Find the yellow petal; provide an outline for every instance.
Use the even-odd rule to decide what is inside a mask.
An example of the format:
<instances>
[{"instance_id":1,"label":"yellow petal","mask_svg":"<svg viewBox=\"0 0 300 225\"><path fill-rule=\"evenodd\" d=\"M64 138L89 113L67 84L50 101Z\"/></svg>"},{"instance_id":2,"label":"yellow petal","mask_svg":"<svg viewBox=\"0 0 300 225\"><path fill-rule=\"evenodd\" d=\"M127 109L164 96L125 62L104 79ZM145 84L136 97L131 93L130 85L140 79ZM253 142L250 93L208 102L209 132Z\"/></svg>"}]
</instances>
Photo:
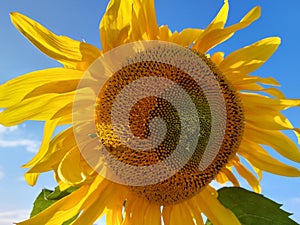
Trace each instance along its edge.
<instances>
[{"instance_id":1,"label":"yellow petal","mask_svg":"<svg viewBox=\"0 0 300 225\"><path fill-rule=\"evenodd\" d=\"M133 23L133 27L131 28L138 27L143 36L143 40L150 40L157 39L158 29L158 27L156 19L156 14L155 9L154 0L133 0L132 3L133 8L137 18L137 23ZM132 33L134 33L134 30L132 30Z\"/></svg>"},{"instance_id":2,"label":"yellow petal","mask_svg":"<svg viewBox=\"0 0 300 225\"><path fill-rule=\"evenodd\" d=\"M118 193L115 192L122 191L122 190L115 189L113 184L110 182L104 181L108 185L102 184L97 189L91 198L91 202L89 204L85 202L82 207L83 211L80 215L72 224L73 225L93 225L96 220L100 217L106 212L106 208L109 208L113 206L118 199L115 197L119 197Z\"/></svg>"},{"instance_id":3,"label":"yellow petal","mask_svg":"<svg viewBox=\"0 0 300 225\"><path fill-rule=\"evenodd\" d=\"M158 35L158 39L162 41L171 41L172 33L170 29L169 29L167 25L163 25L159 27Z\"/></svg>"},{"instance_id":4,"label":"yellow petal","mask_svg":"<svg viewBox=\"0 0 300 225\"><path fill-rule=\"evenodd\" d=\"M208 186L202 190L197 196L199 206L200 206L201 210L210 220L214 225L241 225L240 223L236 217L231 210L222 205L217 198L217 192L212 187Z\"/></svg>"},{"instance_id":5,"label":"yellow petal","mask_svg":"<svg viewBox=\"0 0 300 225\"><path fill-rule=\"evenodd\" d=\"M63 191L71 187L71 185L66 184L61 181L56 177L56 173L54 173L55 180L57 181L58 185L60 190Z\"/></svg>"},{"instance_id":6,"label":"yellow petal","mask_svg":"<svg viewBox=\"0 0 300 225\"><path fill-rule=\"evenodd\" d=\"M249 140L251 140L259 144L261 144L266 145L271 147L283 156L291 160L296 162L300 162L300 152L296 144L289 138L286 135L279 131L273 130L268 130L260 128L246 124L244 132L244 136Z\"/></svg>"},{"instance_id":7,"label":"yellow petal","mask_svg":"<svg viewBox=\"0 0 300 225\"><path fill-rule=\"evenodd\" d=\"M165 225L171 225L170 222L170 217L173 207L173 205L166 205L168 206L164 206L163 209L162 213L163 219Z\"/></svg>"},{"instance_id":8,"label":"yellow petal","mask_svg":"<svg viewBox=\"0 0 300 225\"><path fill-rule=\"evenodd\" d=\"M40 174L41 173L25 173L24 176L25 180L30 186L34 186L35 185Z\"/></svg>"},{"instance_id":9,"label":"yellow petal","mask_svg":"<svg viewBox=\"0 0 300 225\"><path fill-rule=\"evenodd\" d=\"M198 204L198 201L193 197L189 199L184 203L190 210L191 214L193 217L193 218L197 225L204 225L203 219L201 214L201 210Z\"/></svg>"},{"instance_id":10,"label":"yellow petal","mask_svg":"<svg viewBox=\"0 0 300 225\"><path fill-rule=\"evenodd\" d=\"M88 206L92 206L98 200L102 200L102 197L109 198L110 196L103 195L104 191L111 190L115 191L115 188L109 188L109 184L112 184L101 177L98 175L90 185L84 185L69 195L63 198L56 202L52 205L35 216L23 222L17 223L19 225L34 225L38 224L49 225L56 225L60 224L76 215ZM103 212L105 204L105 202L98 201L98 205L102 208L92 208L92 211ZM80 216L84 214L85 219L87 219L87 223L79 223L82 224L89 224L88 219L84 211ZM80 217L75 222L80 219ZM108 192L111 193L111 191Z\"/></svg>"},{"instance_id":11,"label":"yellow petal","mask_svg":"<svg viewBox=\"0 0 300 225\"><path fill-rule=\"evenodd\" d=\"M146 208L146 210L144 216L144 225L161 225L161 216L160 205L154 204L148 204Z\"/></svg>"},{"instance_id":12,"label":"yellow petal","mask_svg":"<svg viewBox=\"0 0 300 225\"><path fill-rule=\"evenodd\" d=\"M214 64L219 65L224 59L224 52L218 52L214 53L211 57L211 61L212 60Z\"/></svg>"},{"instance_id":13,"label":"yellow petal","mask_svg":"<svg viewBox=\"0 0 300 225\"><path fill-rule=\"evenodd\" d=\"M66 67L80 69L78 70L83 70L87 69L90 64L101 55L101 51L95 47L91 45L86 43L73 40L65 36L58 36L53 33L35 21L19 13L13 12L15 13L11 13L11 18L12 22L20 32L34 44L37 48L50 57L60 62L66 66Z\"/></svg>"},{"instance_id":14,"label":"yellow petal","mask_svg":"<svg viewBox=\"0 0 300 225\"><path fill-rule=\"evenodd\" d=\"M241 85L234 85L237 90L243 90L257 92L261 93L265 93L274 97L278 99L284 99L286 98L284 94L279 89L275 88L264 88L260 85L256 84L243 84Z\"/></svg>"},{"instance_id":15,"label":"yellow petal","mask_svg":"<svg viewBox=\"0 0 300 225\"><path fill-rule=\"evenodd\" d=\"M228 0L225 0L223 5L222 7L215 18L214 19L209 25L206 29L205 33L207 31L221 28L225 28L224 27L227 21L228 16L229 8Z\"/></svg>"},{"instance_id":16,"label":"yellow petal","mask_svg":"<svg viewBox=\"0 0 300 225\"><path fill-rule=\"evenodd\" d=\"M71 127L67 129L56 135L55 137L50 143L47 150L43 156L28 172L30 173L39 172L39 173L48 171L53 169L54 165L58 165L65 155L66 154L73 149L77 149L76 141L74 137L73 128L74 127Z\"/></svg>"},{"instance_id":17,"label":"yellow petal","mask_svg":"<svg viewBox=\"0 0 300 225\"><path fill-rule=\"evenodd\" d=\"M4 84L0 85L0 107L3 108L10 107L18 103L23 100L31 97L35 97L43 94L50 93L62 93L72 91L76 89L79 81L84 73L81 71L71 69L59 68L52 68L50 69L42 70L29 73L10 80Z\"/></svg>"},{"instance_id":18,"label":"yellow petal","mask_svg":"<svg viewBox=\"0 0 300 225\"><path fill-rule=\"evenodd\" d=\"M68 93L59 94L53 93L49 94L45 94L41 96L38 96L26 99L15 105L5 110L0 113L0 123L6 126L11 126L22 123L26 120L38 120L43 121L52 119L52 118L61 108L70 103L73 102L74 96L74 92L66 92Z\"/></svg>"},{"instance_id":19,"label":"yellow petal","mask_svg":"<svg viewBox=\"0 0 300 225\"><path fill-rule=\"evenodd\" d=\"M193 219L190 212L189 212L187 208L184 204L180 203L174 205L171 212L170 217L170 224L173 225L179 225L183 224L190 225L194 225Z\"/></svg>"},{"instance_id":20,"label":"yellow petal","mask_svg":"<svg viewBox=\"0 0 300 225\"><path fill-rule=\"evenodd\" d=\"M139 198L132 193L129 192L129 196L128 194L125 204L124 202L124 220L122 224L123 225L128 225L133 224L132 218L134 215L137 216L133 213L135 209L134 209L137 204L135 203L140 202L140 198Z\"/></svg>"},{"instance_id":21,"label":"yellow petal","mask_svg":"<svg viewBox=\"0 0 300 225\"><path fill-rule=\"evenodd\" d=\"M117 206L113 208L109 209L108 210L106 216L106 224L113 225L121 225L123 220L122 211L122 204L121 206Z\"/></svg>"},{"instance_id":22,"label":"yellow petal","mask_svg":"<svg viewBox=\"0 0 300 225\"><path fill-rule=\"evenodd\" d=\"M263 109L264 111L268 110L269 111L279 111L287 109L296 106L300 106L300 99L281 99L271 98L260 94L254 93L246 93L244 92L239 94L242 100L244 109L246 113L252 112L256 112Z\"/></svg>"},{"instance_id":23,"label":"yellow petal","mask_svg":"<svg viewBox=\"0 0 300 225\"><path fill-rule=\"evenodd\" d=\"M100 35L102 47L103 51L105 52L126 42L128 38L131 25L132 11L132 1L111 0L108 5L105 13L100 23Z\"/></svg>"},{"instance_id":24,"label":"yellow petal","mask_svg":"<svg viewBox=\"0 0 300 225\"><path fill-rule=\"evenodd\" d=\"M43 159L43 158L47 153L48 148L51 138L56 127L59 121L60 120L53 120L49 121L46 121L44 127L44 134L42 140L42 142L40 148L38 152L28 163L23 166L25 168L31 167L38 163L39 161Z\"/></svg>"},{"instance_id":25,"label":"yellow petal","mask_svg":"<svg viewBox=\"0 0 300 225\"><path fill-rule=\"evenodd\" d=\"M298 139L298 144L300 144L300 129L298 128L293 128L293 130Z\"/></svg>"},{"instance_id":26,"label":"yellow petal","mask_svg":"<svg viewBox=\"0 0 300 225\"><path fill-rule=\"evenodd\" d=\"M176 32L173 33L169 41L175 43L184 47L188 47L196 41L199 37L203 31L204 30L198 29L187 28L187 29L182 30L180 33Z\"/></svg>"},{"instance_id":27,"label":"yellow petal","mask_svg":"<svg viewBox=\"0 0 300 225\"><path fill-rule=\"evenodd\" d=\"M33 217L25 221L16 224L19 225L35 225L39 224L48 225L56 225L61 224L74 216L78 213L80 209L82 204L82 200L85 200L89 189L89 186L82 186L82 187L74 192L58 201L45 210Z\"/></svg>"},{"instance_id":28,"label":"yellow petal","mask_svg":"<svg viewBox=\"0 0 300 225\"><path fill-rule=\"evenodd\" d=\"M227 16L226 10L222 11L224 7L226 8L227 1L226 1L223 7L217 17L216 17L219 22L215 23L216 19L207 27L193 47L195 49L203 53L207 52L209 50L220 43L224 42L225 41L231 37L236 31L244 28L248 26L260 17L260 9L259 7L255 7L251 10L248 13L239 23L230 26L223 29L225 22L226 24Z\"/></svg>"},{"instance_id":29,"label":"yellow petal","mask_svg":"<svg viewBox=\"0 0 300 225\"><path fill-rule=\"evenodd\" d=\"M124 43L141 40L149 40L157 38L158 31L158 27L156 22L156 18L154 4L154 0L130 0L126 1L116 0L111 0L108 5L106 12L102 18L100 25L100 34L103 51L107 51Z\"/></svg>"},{"instance_id":30,"label":"yellow petal","mask_svg":"<svg viewBox=\"0 0 300 225\"><path fill-rule=\"evenodd\" d=\"M224 167L226 168L222 168L222 169L219 173L216 178L217 182L221 183L222 184L226 183L228 181L233 182L231 183L235 186L240 186L238 181L231 171L228 168Z\"/></svg>"},{"instance_id":31,"label":"yellow petal","mask_svg":"<svg viewBox=\"0 0 300 225\"><path fill-rule=\"evenodd\" d=\"M259 182L259 181L246 167L242 164L237 156L236 155L232 161L232 163L236 169L239 174L245 179L255 192L259 193L261 192L261 188Z\"/></svg>"},{"instance_id":32,"label":"yellow petal","mask_svg":"<svg viewBox=\"0 0 300 225\"><path fill-rule=\"evenodd\" d=\"M251 45L238 50L230 54L220 63L219 68L225 75L230 74L247 74L252 72L257 69L268 60L271 55L275 52L278 47L280 43L280 38L276 37L269 37L271 38L266 38L259 41Z\"/></svg>"},{"instance_id":33,"label":"yellow petal","mask_svg":"<svg viewBox=\"0 0 300 225\"><path fill-rule=\"evenodd\" d=\"M280 85L274 78L270 77L263 78L258 76L242 76L244 75L236 76L230 76L230 73L229 76L227 76L233 84L238 85L245 85L254 83L258 83L275 86L280 86Z\"/></svg>"},{"instance_id":34,"label":"yellow petal","mask_svg":"<svg viewBox=\"0 0 300 225\"><path fill-rule=\"evenodd\" d=\"M293 129L293 127L289 120L283 115L277 111L268 111L264 114L257 114L257 112L252 112L246 113L245 121L250 124L255 125L253 126L264 128L262 129L277 130L289 130Z\"/></svg>"},{"instance_id":35,"label":"yellow petal","mask_svg":"<svg viewBox=\"0 0 300 225\"><path fill-rule=\"evenodd\" d=\"M296 168L293 167L285 164L270 156L266 150L265 150L259 145L258 144L246 139L244 139L241 144L238 153L244 157L254 166L260 169L271 173L280 175L285 176L295 177L300 176L300 171Z\"/></svg>"},{"instance_id":36,"label":"yellow petal","mask_svg":"<svg viewBox=\"0 0 300 225\"><path fill-rule=\"evenodd\" d=\"M60 163L58 169L58 175L61 180L65 183L74 185L79 184L84 181L86 177L85 176L82 170L80 160L81 162L81 155L79 150L77 149L73 149L67 153L66 154ZM71 170L69 169L72 168Z\"/></svg>"}]
</instances>

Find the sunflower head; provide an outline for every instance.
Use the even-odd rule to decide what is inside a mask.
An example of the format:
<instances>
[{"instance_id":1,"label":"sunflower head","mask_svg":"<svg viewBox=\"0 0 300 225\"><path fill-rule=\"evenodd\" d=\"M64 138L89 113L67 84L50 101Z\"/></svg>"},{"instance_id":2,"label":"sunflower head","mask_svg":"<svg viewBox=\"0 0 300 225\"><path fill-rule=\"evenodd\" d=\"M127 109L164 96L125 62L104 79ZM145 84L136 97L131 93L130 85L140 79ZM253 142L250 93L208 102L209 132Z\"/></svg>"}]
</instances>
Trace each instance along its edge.
<instances>
[{"instance_id":1,"label":"sunflower head","mask_svg":"<svg viewBox=\"0 0 300 225\"><path fill-rule=\"evenodd\" d=\"M75 97L73 122L78 143L88 143L89 132L96 132L99 140L92 140L94 147L81 147L83 154L92 167L99 170L100 174L116 182L131 186L131 190L152 202L164 205L185 200L196 194L213 180L218 173L235 154L241 141L244 119L241 101L233 85L224 77L211 60L201 53L184 48L177 45L159 41L147 41L123 45L107 53L91 66L79 85L78 90L87 90L91 92L80 91ZM86 133L82 132L81 126L86 126ZM108 165L104 168L98 164ZM86 125L82 125L82 121L86 121ZM108 80L103 79L104 73ZM97 150L99 155L94 155ZM104 161L99 162L98 158Z\"/></svg>"}]
</instances>

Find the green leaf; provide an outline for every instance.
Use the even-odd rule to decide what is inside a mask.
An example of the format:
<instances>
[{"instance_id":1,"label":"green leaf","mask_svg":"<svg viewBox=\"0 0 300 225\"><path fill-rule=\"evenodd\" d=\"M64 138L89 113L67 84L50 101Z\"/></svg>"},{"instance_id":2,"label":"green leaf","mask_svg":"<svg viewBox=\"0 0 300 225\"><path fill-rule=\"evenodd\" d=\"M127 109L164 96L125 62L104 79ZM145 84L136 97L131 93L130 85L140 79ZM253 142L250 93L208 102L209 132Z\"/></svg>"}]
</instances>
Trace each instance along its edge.
<instances>
[{"instance_id":1,"label":"green leaf","mask_svg":"<svg viewBox=\"0 0 300 225\"><path fill-rule=\"evenodd\" d=\"M46 189L43 189L39 195L37 197L34 202L32 211L31 212L30 217L32 217L36 215L44 210L59 200L68 195L77 189L76 187L71 187L63 191L60 191L59 187L56 187L54 191ZM61 225L67 225L74 221L77 217L79 215L77 215L67 221L66 221Z\"/></svg>"},{"instance_id":2,"label":"green leaf","mask_svg":"<svg viewBox=\"0 0 300 225\"><path fill-rule=\"evenodd\" d=\"M232 210L232 211L236 216L239 220L242 225L300 225L288 217L291 215L291 214L279 208L283 206L267 198L260 194L255 193L238 187L226 187L218 190L218 198L221 203L226 207ZM211 221L207 221L205 225L212 225Z\"/></svg>"}]
</instances>

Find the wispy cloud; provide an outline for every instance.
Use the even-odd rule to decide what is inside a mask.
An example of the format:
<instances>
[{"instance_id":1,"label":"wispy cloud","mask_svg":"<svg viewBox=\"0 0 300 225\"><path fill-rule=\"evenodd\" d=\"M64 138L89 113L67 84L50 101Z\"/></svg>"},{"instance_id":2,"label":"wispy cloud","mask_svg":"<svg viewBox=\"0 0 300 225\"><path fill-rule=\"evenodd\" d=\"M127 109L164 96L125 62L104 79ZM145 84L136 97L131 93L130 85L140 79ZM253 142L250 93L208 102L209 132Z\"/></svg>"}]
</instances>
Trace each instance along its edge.
<instances>
[{"instance_id":1,"label":"wispy cloud","mask_svg":"<svg viewBox=\"0 0 300 225\"><path fill-rule=\"evenodd\" d=\"M17 132L19 128L18 126L6 127L0 125L0 148L11 148L20 147L25 148L26 151L36 153L38 150L39 146L39 142L37 141L25 138L12 138L12 135L16 132Z\"/></svg>"},{"instance_id":2,"label":"wispy cloud","mask_svg":"<svg viewBox=\"0 0 300 225\"><path fill-rule=\"evenodd\" d=\"M23 147L29 152L31 152L36 153L38 149L39 145L40 144L36 141L31 140L27 139L23 139L7 140L1 140L0 138L0 148L19 147Z\"/></svg>"},{"instance_id":3,"label":"wispy cloud","mask_svg":"<svg viewBox=\"0 0 300 225\"><path fill-rule=\"evenodd\" d=\"M16 210L0 212L0 225L4 225L13 224L15 222L19 222L28 218L30 213L30 210L20 209L21 210Z\"/></svg>"},{"instance_id":4,"label":"wispy cloud","mask_svg":"<svg viewBox=\"0 0 300 225\"><path fill-rule=\"evenodd\" d=\"M0 125L0 135L15 131L16 130L18 129L18 126L5 127L6 126Z\"/></svg>"}]
</instances>

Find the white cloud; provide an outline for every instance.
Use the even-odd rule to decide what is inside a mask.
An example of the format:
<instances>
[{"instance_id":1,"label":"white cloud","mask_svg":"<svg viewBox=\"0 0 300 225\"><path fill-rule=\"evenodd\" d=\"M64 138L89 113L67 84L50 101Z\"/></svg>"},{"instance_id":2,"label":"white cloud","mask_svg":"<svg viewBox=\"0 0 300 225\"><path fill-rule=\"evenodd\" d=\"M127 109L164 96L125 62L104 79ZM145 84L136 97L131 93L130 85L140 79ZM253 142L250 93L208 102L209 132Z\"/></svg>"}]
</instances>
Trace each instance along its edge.
<instances>
[{"instance_id":1,"label":"white cloud","mask_svg":"<svg viewBox=\"0 0 300 225\"><path fill-rule=\"evenodd\" d=\"M18 131L19 127L17 126L7 127L0 125L0 148L7 148L18 147L22 147L26 149L26 151L36 153L38 150L39 146L39 142L37 141L24 138L20 138L12 139L12 135L14 135L14 133Z\"/></svg>"},{"instance_id":2,"label":"white cloud","mask_svg":"<svg viewBox=\"0 0 300 225\"><path fill-rule=\"evenodd\" d=\"M39 142L27 139L23 139L7 140L1 140L0 138L0 148L19 147L23 147L29 152L37 153L39 146Z\"/></svg>"},{"instance_id":3,"label":"white cloud","mask_svg":"<svg viewBox=\"0 0 300 225\"><path fill-rule=\"evenodd\" d=\"M4 225L13 224L15 222L19 222L21 221L29 218L30 210L20 209L21 210L16 210L0 212L0 225Z\"/></svg>"},{"instance_id":4,"label":"white cloud","mask_svg":"<svg viewBox=\"0 0 300 225\"><path fill-rule=\"evenodd\" d=\"M1 135L15 131L18 129L18 126L4 127L6 126L0 125L0 135Z\"/></svg>"}]
</instances>

